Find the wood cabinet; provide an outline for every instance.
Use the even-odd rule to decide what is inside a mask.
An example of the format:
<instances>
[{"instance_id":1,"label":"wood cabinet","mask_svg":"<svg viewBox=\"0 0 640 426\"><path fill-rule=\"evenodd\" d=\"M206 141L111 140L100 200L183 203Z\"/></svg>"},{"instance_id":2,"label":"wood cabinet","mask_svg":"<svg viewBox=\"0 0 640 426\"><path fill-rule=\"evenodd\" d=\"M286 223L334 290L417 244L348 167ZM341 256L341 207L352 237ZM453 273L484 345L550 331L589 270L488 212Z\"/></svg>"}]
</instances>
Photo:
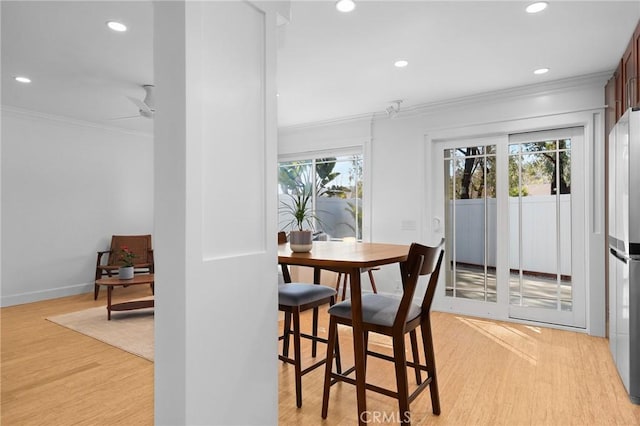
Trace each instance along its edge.
<instances>
[{"instance_id":1,"label":"wood cabinet","mask_svg":"<svg viewBox=\"0 0 640 426\"><path fill-rule=\"evenodd\" d=\"M616 90L616 123L622 115L625 109L624 104L625 99L623 96L625 84L624 83L624 75L622 71L622 60L620 60L618 67L614 74Z\"/></svg>"},{"instance_id":2,"label":"wood cabinet","mask_svg":"<svg viewBox=\"0 0 640 426\"><path fill-rule=\"evenodd\" d=\"M618 118L617 111L619 101L616 95L616 79L614 74L607 83L605 87L605 103L606 107L605 114L605 136L608 136L611 130L617 121Z\"/></svg>"},{"instance_id":3,"label":"wood cabinet","mask_svg":"<svg viewBox=\"0 0 640 426\"><path fill-rule=\"evenodd\" d=\"M622 70L622 59L617 68L605 86L605 103L606 107L605 114L605 136L608 136L610 131L625 111L623 95L625 85L624 84L624 76Z\"/></svg>"},{"instance_id":4,"label":"wood cabinet","mask_svg":"<svg viewBox=\"0 0 640 426\"><path fill-rule=\"evenodd\" d=\"M635 107L640 107L640 23L639 23L634 34L632 45L633 53L634 58L635 56L635 78L632 85L633 89L632 106Z\"/></svg>"},{"instance_id":5,"label":"wood cabinet","mask_svg":"<svg viewBox=\"0 0 640 426\"><path fill-rule=\"evenodd\" d=\"M605 103L607 107L605 115L605 136L607 136L611 129L628 108L640 108L640 22L638 22L615 72L605 87Z\"/></svg>"},{"instance_id":6,"label":"wood cabinet","mask_svg":"<svg viewBox=\"0 0 640 426\"><path fill-rule=\"evenodd\" d=\"M636 28L623 55L621 62L621 68L623 85L622 98L622 113L628 109L640 106L640 86L639 82L640 74L640 23Z\"/></svg>"}]
</instances>

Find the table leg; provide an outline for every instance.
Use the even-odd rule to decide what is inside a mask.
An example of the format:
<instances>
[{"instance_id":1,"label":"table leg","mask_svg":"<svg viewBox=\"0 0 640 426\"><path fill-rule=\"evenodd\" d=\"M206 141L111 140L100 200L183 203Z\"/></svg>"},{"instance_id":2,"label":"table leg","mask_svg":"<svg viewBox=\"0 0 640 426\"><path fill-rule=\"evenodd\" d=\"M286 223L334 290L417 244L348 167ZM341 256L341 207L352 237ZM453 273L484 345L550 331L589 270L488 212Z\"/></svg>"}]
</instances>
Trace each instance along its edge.
<instances>
[{"instance_id":1,"label":"table leg","mask_svg":"<svg viewBox=\"0 0 640 426\"><path fill-rule=\"evenodd\" d=\"M111 318L111 306L112 294L113 286L109 285L108 287L107 302L108 320L112 319Z\"/></svg>"},{"instance_id":2,"label":"table leg","mask_svg":"<svg viewBox=\"0 0 640 426\"><path fill-rule=\"evenodd\" d=\"M318 318L319 312L317 307L313 309L312 326L312 336L318 336ZM320 284L321 278L321 269L316 267L314 270L314 277L313 282L316 284ZM316 358L317 352L317 341L313 339L312 344L312 357Z\"/></svg>"},{"instance_id":3,"label":"table leg","mask_svg":"<svg viewBox=\"0 0 640 426\"><path fill-rule=\"evenodd\" d=\"M355 364L358 419L359 425L363 426L368 423L366 408L366 397L365 390L366 378L365 376L366 372L365 363L366 359L362 321L361 289L360 272L360 268L356 268L350 272L351 292L352 319L353 331L354 357Z\"/></svg>"}]
</instances>

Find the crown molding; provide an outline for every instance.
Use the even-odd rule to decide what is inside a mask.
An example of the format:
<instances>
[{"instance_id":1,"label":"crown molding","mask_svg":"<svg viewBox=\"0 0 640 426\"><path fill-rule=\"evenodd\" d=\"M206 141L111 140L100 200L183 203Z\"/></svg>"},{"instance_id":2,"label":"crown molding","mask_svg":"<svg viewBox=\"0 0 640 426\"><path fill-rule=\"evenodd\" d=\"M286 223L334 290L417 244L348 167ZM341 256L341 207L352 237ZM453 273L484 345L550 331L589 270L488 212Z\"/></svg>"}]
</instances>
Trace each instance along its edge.
<instances>
[{"instance_id":1,"label":"crown molding","mask_svg":"<svg viewBox=\"0 0 640 426\"><path fill-rule=\"evenodd\" d=\"M40 119L55 122L62 123L79 127L91 128L111 132L136 136L149 137L153 138L153 133L126 129L114 126L109 126L99 123L76 119L70 117L51 114L16 107L7 105L2 105L0 109L4 115L5 113L20 117L24 117Z\"/></svg>"},{"instance_id":2,"label":"crown molding","mask_svg":"<svg viewBox=\"0 0 640 426\"><path fill-rule=\"evenodd\" d=\"M407 117L428 114L435 111L440 111L444 109L459 108L466 105L474 105L480 103L494 102L496 101L534 95L545 95L582 87L586 87L596 85L602 85L603 91L607 80L611 77L614 71L608 71L597 73L522 86L457 98L432 103L424 104L402 110L397 115ZM385 114L381 113L376 116Z\"/></svg>"},{"instance_id":3,"label":"crown molding","mask_svg":"<svg viewBox=\"0 0 640 426\"><path fill-rule=\"evenodd\" d=\"M332 119L318 121L306 123L297 124L286 126L278 127L278 131L286 131L306 129L318 127L322 127L336 125L344 124L357 121L372 120L376 113L365 113L356 115L348 116Z\"/></svg>"},{"instance_id":4,"label":"crown molding","mask_svg":"<svg viewBox=\"0 0 640 426\"><path fill-rule=\"evenodd\" d=\"M612 71L597 73L533 84L484 93L419 105L401 110L395 118L412 117L422 115L427 115L433 112L449 109L458 109L464 106L471 106L481 103L485 103L516 98L524 96L539 95L545 95L582 87L586 87L596 85L601 85L604 91L604 86L613 73ZM385 117L387 113L376 113L375 118Z\"/></svg>"},{"instance_id":5,"label":"crown molding","mask_svg":"<svg viewBox=\"0 0 640 426\"><path fill-rule=\"evenodd\" d=\"M402 108L393 119L398 119L430 114L445 109L455 109L464 106L515 98L523 96L551 94L569 89L590 86L598 84L602 85L603 89L606 82L613 74L613 70L595 73L562 79L482 93L439 101L421 104L415 106ZM280 127L279 130L292 130L335 125L365 119L390 119L385 111L376 111L362 114L327 120Z\"/></svg>"}]
</instances>

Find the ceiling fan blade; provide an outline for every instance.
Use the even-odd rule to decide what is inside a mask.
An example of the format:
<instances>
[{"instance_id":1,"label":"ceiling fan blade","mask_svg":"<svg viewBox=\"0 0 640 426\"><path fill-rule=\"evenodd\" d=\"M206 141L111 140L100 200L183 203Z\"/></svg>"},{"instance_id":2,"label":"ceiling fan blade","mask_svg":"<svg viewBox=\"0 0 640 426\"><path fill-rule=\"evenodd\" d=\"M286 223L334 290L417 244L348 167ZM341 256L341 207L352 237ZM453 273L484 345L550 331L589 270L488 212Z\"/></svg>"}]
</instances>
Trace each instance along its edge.
<instances>
[{"instance_id":1,"label":"ceiling fan blade","mask_svg":"<svg viewBox=\"0 0 640 426\"><path fill-rule=\"evenodd\" d=\"M128 96L126 97L138 107L140 111L145 113L150 116L153 112L144 102L138 99Z\"/></svg>"},{"instance_id":2,"label":"ceiling fan blade","mask_svg":"<svg viewBox=\"0 0 640 426\"><path fill-rule=\"evenodd\" d=\"M155 98L153 92L155 86L153 85L143 85L143 87L145 91L145 97L143 101L144 104L152 111L154 111L155 103Z\"/></svg>"},{"instance_id":3,"label":"ceiling fan blade","mask_svg":"<svg viewBox=\"0 0 640 426\"><path fill-rule=\"evenodd\" d=\"M111 121L114 120L119 120L135 118L139 118L142 116L140 115L136 115L134 116L130 116L118 117L107 119Z\"/></svg>"}]
</instances>

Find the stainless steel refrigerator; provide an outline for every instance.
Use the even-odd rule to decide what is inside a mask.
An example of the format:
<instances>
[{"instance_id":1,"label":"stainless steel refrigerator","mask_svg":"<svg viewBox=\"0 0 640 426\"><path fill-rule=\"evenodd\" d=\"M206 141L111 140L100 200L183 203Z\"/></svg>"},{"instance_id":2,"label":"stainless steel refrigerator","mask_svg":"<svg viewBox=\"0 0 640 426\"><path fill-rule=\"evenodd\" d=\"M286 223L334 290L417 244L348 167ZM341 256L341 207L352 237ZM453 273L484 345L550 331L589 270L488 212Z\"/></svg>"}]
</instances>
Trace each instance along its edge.
<instances>
[{"instance_id":1,"label":"stainless steel refrigerator","mask_svg":"<svg viewBox=\"0 0 640 426\"><path fill-rule=\"evenodd\" d=\"M609 139L609 206L609 327L610 349L618 371L632 402L640 405L640 112L628 109L612 130Z\"/></svg>"}]
</instances>

